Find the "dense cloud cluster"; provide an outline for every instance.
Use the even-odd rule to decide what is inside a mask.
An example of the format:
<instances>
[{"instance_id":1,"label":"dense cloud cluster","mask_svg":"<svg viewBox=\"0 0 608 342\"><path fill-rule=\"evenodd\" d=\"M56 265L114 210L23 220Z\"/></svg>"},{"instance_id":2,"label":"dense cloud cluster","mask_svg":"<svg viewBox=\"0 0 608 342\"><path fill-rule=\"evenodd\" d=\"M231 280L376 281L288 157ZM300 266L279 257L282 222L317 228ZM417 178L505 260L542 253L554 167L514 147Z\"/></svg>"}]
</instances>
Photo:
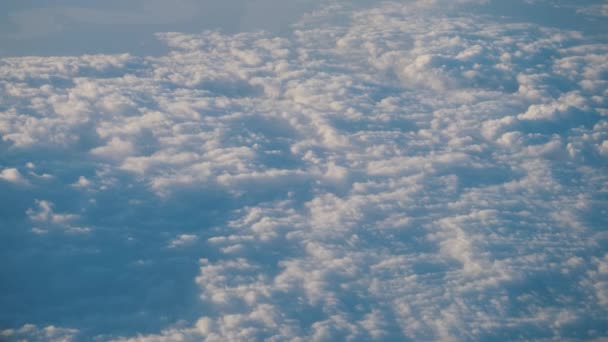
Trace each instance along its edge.
<instances>
[{"instance_id":1,"label":"dense cloud cluster","mask_svg":"<svg viewBox=\"0 0 608 342\"><path fill-rule=\"evenodd\" d=\"M443 340L590 339L608 335L608 236L606 232L608 200L608 47L578 32L521 23L498 23L491 17L473 17L439 0L384 4L356 11L338 3L304 16L290 37L277 38L265 32L224 35L215 31L198 34L164 33L157 36L173 50L165 56L96 55L72 57L27 57L2 59L0 69L1 190L3 203L21 198L9 206L22 214L2 213L4 241L27 240L25 251L7 247L14 265L2 271L6 277L37 270L30 250L35 244L49 253L66 254L53 267L76 267L88 276L119 288L98 313L94 286L71 299L91 304L72 319L53 320L66 309L55 303L12 314L3 312L1 320L13 322L0 336L68 340L95 336L128 341L251 340ZM126 289L138 275L154 283L141 285L143 307L124 298ZM181 304L162 306L181 288L179 282L194 282L195 288ZM114 270L72 265L68 257L105 265L93 255L107 257ZM12 297L25 295L6 284L0 302L10 306ZM199 264L174 280L172 267L193 261ZM154 327L140 328L138 324L155 315ZM71 247L56 252L45 242ZM129 328L115 322L126 317Z\"/></svg>"}]
</instances>

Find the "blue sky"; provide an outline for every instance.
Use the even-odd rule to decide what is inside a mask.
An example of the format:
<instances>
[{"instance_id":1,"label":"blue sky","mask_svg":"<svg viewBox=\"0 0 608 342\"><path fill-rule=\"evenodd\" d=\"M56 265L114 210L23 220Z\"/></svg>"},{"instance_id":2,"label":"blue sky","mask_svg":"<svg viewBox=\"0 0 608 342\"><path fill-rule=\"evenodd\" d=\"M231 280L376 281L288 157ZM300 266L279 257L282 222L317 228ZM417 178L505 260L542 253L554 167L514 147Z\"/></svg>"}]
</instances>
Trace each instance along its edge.
<instances>
[{"instance_id":1,"label":"blue sky","mask_svg":"<svg viewBox=\"0 0 608 342\"><path fill-rule=\"evenodd\" d=\"M104 1L75 0L53 1L32 0L28 1L4 1L0 6L0 56L47 55L68 55L90 53L129 53L139 55L158 55L167 52L166 48L154 38L153 33L166 31L199 32L206 30L220 30L227 33L262 30L285 36L291 34L291 25L297 22L302 15L322 6L327 1L297 0L288 2L273 0L244 1L240 0L214 1L200 1L182 0L170 2L153 0L121 1L114 0ZM517 0L508 2L500 1L490 1L481 6L474 4L466 8L476 14L489 14L497 20L509 22L529 22L556 27L579 30L605 40L605 20L600 16L580 16L573 10L573 6L588 7L602 3L595 0L571 1L534 1ZM354 0L349 5L361 8L372 7L381 2L373 0Z\"/></svg>"},{"instance_id":2,"label":"blue sky","mask_svg":"<svg viewBox=\"0 0 608 342\"><path fill-rule=\"evenodd\" d=\"M514 2L465 0L359 1L253 1L183 2L144 1L120 2L54 1L3 2L0 7L0 309L0 339L35 341L191 341L312 340L317 341L488 340L590 340L608 337L608 177L608 100L608 3L600 1L525 0Z\"/></svg>"},{"instance_id":3,"label":"blue sky","mask_svg":"<svg viewBox=\"0 0 608 342\"><path fill-rule=\"evenodd\" d=\"M100 1L14 1L4 2L0 7L2 11L2 49L0 53L5 56L24 55L63 55L89 53L110 53L159 54L167 51L152 35L156 32L170 31L191 32L200 32L204 30L220 30L232 33L255 30L266 30L281 34L288 34L290 25L298 20L301 15L315 7L315 1L299 0L287 2L271 0L243 1L239 0L217 1L196 1L184 0L169 2L152 0L126 1Z\"/></svg>"}]
</instances>

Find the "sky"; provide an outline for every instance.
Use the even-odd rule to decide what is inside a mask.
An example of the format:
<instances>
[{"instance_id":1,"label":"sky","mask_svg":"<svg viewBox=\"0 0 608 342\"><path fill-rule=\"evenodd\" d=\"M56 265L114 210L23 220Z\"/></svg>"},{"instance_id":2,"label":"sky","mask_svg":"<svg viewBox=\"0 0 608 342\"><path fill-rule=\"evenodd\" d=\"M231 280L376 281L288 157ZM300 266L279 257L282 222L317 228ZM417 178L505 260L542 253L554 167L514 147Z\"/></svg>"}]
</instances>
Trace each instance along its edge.
<instances>
[{"instance_id":1,"label":"sky","mask_svg":"<svg viewBox=\"0 0 608 342\"><path fill-rule=\"evenodd\" d=\"M3 1L0 14L0 341L409 341L598 340L608 338L608 5L606 1L529 0L416 0L387 2L370 0L222 1L30 1Z\"/></svg>"}]
</instances>

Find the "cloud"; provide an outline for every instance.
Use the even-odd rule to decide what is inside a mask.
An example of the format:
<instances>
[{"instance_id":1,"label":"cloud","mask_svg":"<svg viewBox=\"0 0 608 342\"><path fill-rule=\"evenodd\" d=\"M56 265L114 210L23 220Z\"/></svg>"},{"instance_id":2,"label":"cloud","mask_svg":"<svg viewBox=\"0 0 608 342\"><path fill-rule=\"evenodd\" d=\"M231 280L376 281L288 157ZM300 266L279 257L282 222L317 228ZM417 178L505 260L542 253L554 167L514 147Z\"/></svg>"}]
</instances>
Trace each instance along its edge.
<instances>
[{"instance_id":1,"label":"cloud","mask_svg":"<svg viewBox=\"0 0 608 342\"><path fill-rule=\"evenodd\" d=\"M18 169L14 168L7 168L1 171L0 174L0 179L1 179L8 182L19 184L28 184L28 182L19 171Z\"/></svg>"},{"instance_id":2,"label":"cloud","mask_svg":"<svg viewBox=\"0 0 608 342\"><path fill-rule=\"evenodd\" d=\"M36 200L36 204L37 208L29 208L26 213L30 221L31 221L35 224L41 226L32 228L32 232L36 234L43 234L47 233L49 229L59 229L67 233L89 233L92 228L75 226L71 224L79 219L80 219L79 215L63 213L56 213L53 208L54 204L51 202L44 200Z\"/></svg>"},{"instance_id":3,"label":"cloud","mask_svg":"<svg viewBox=\"0 0 608 342\"><path fill-rule=\"evenodd\" d=\"M80 176L76 182L72 184L73 186L81 188L87 188L91 185L91 181L85 177L84 176Z\"/></svg>"},{"instance_id":4,"label":"cloud","mask_svg":"<svg viewBox=\"0 0 608 342\"><path fill-rule=\"evenodd\" d=\"M44 340L54 342L65 342L74 341L79 331L75 329L61 328L50 325L43 328L40 328L35 325L27 324L17 329L8 329L0 331L0 336L1 336L10 340L31 340L40 341Z\"/></svg>"},{"instance_id":5,"label":"cloud","mask_svg":"<svg viewBox=\"0 0 608 342\"><path fill-rule=\"evenodd\" d=\"M83 338L132 341L179 340L443 340L590 339L606 336L605 233L607 122L605 44L580 32L528 23L506 23L468 12L482 2L409 1L358 8L342 3L329 4L303 17L288 38L264 32L186 34L173 32L156 35L172 49L168 55L149 57L117 55L4 59L1 67L0 133L3 139L4 179L16 179L23 159L35 161L37 172L48 172L54 178L17 191L22 217L11 218L11 225L37 234L5 233L13 241L24 241L49 259L47 265L63 275L74 267L85 275L69 277L82 291L61 291L68 286L56 278L65 303L42 302L9 322L17 327L26 322L56 322L55 315L66 314L61 323L76 328ZM4 273L15 276L40 269L27 252L15 253L24 266ZM29 291L6 285L15 298L25 298ZM55 231L72 232L84 229L90 234L41 234Z\"/></svg>"},{"instance_id":6,"label":"cloud","mask_svg":"<svg viewBox=\"0 0 608 342\"><path fill-rule=\"evenodd\" d=\"M91 152L92 154L108 158L116 158L120 159L122 157L128 156L133 153L134 148L131 142L122 140L120 138L114 137L106 145L94 148Z\"/></svg>"},{"instance_id":7,"label":"cloud","mask_svg":"<svg viewBox=\"0 0 608 342\"><path fill-rule=\"evenodd\" d=\"M196 242L199 238L195 235L189 234L181 234L176 238L172 240L169 244L169 248L174 248L191 245Z\"/></svg>"}]
</instances>

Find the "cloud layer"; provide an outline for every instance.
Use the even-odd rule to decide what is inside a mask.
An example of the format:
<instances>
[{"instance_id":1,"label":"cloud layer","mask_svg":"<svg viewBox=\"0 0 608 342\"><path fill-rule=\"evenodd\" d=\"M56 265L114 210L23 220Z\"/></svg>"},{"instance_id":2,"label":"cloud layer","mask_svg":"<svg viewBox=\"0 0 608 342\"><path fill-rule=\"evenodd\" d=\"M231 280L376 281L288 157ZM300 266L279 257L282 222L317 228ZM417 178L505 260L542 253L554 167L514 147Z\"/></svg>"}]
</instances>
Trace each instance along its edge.
<instances>
[{"instance_id":1,"label":"cloud layer","mask_svg":"<svg viewBox=\"0 0 608 342\"><path fill-rule=\"evenodd\" d=\"M499 24L491 17L470 15L438 0L383 4L358 11L338 2L304 16L288 39L261 32L226 35L217 32L157 34L172 50L165 56L100 55L6 58L0 64L1 189L5 190L2 235L9 264L1 275L17 282L45 278L51 284L23 289L12 283L4 285L0 302L13 309L30 291L67 297L63 306L49 299L1 316L7 338L74 340L92 338L141 341L174 340L457 340L590 339L608 336L607 176L608 156L607 47L578 32L523 23ZM36 266L36 258L50 255L54 262L42 261L45 271ZM71 267L77 271L69 279L61 278Z\"/></svg>"}]
</instances>

